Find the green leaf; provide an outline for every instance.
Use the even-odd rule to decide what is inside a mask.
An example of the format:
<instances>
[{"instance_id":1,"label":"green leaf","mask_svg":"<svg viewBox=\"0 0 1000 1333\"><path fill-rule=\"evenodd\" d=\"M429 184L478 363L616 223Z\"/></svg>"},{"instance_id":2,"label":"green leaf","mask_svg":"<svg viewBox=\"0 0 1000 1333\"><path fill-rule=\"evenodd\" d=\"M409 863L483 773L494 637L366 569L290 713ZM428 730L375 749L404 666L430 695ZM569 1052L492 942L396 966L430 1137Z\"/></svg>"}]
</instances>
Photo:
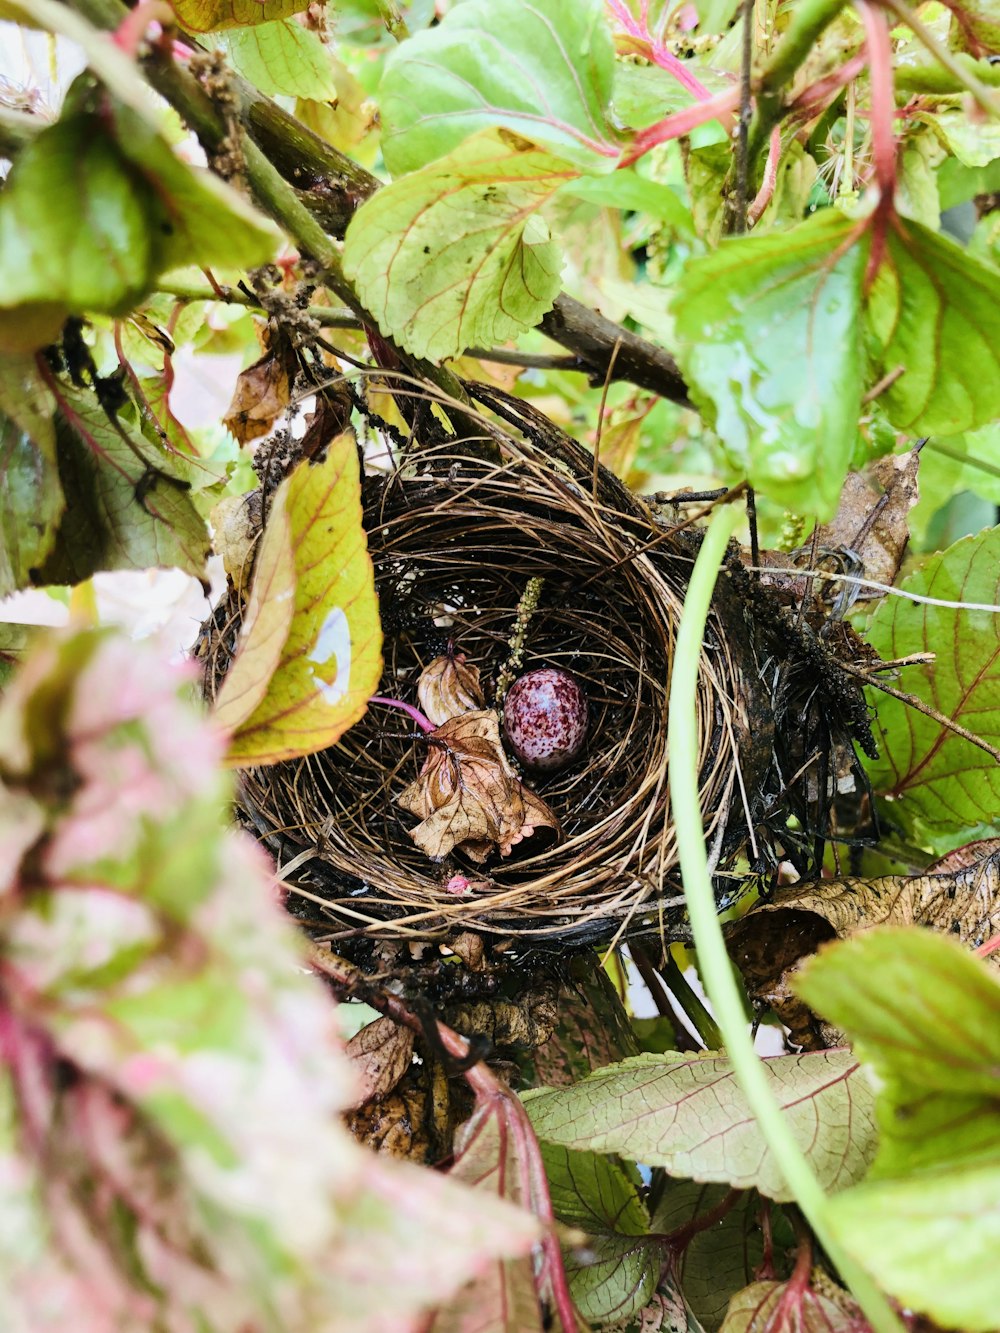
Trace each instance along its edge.
<instances>
[{"instance_id":1,"label":"green leaf","mask_svg":"<svg viewBox=\"0 0 1000 1333\"><path fill-rule=\"evenodd\" d=\"M305 8L303 0L171 0L178 22L192 32L206 32L229 28L258 25L288 18Z\"/></svg>"},{"instance_id":2,"label":"green leaf","mask_svg":"<svg viewBox=\"0 0 1000 1333\"><path fill-rule=\"evenodd\" d=\"M33 350L54 338L69 313L123 314L138 303L162 271L189 263L252 266L271 258L279 238L274 228L234 191L209 172L182 163L147 118L118 102L99 115L87 110L66 112L63 119L41 133L18 155L0 199L0 349ZM85 75L71 90L70 105L89 104L94 94Z\"/></svg>"},{"instance_id":3,"label":"green leaf","mask_svg":"<svg viewBox=\"0 0 1000 1333\"><path fill-rule=\"evenodd\" d=\"M47 128L19 153L0 198L0 348L32 350L54 337L70 311L124 312L148 290L154 271L154 238L147 204L113 142L91 118L78 115Z\"/></svg>"},{"instance_id":4,"label":"green leaf","mask_svg":"<svg viewBox=\"0 0 1000 1333\"><path fill-rule=\"evenodd\" d=\"M33 573L51 552L65 505L57 468L53 400L46 390L32 358L5 358L0 364L0 598L33 582Z\"/></svg>"},{"instance_id":5,"label":"green leaf","mask_svg":"<svg viewBox=\"0 0 1000 1333\"><path fill-rule=\"evenodd\" d=\"M450 9L441 23L401 44L387 60L380 91L384 157L393 175L415 170L457 148L468 137L487 128L504 127L589 172L611 171L618 156L618 146L607 116L614 69L613 47L600 0L470 0Z\"/></svg>"},{"instance_id":6,"label":"green leaf","mask_svg":"<svg viewBox=\"0 0 1000 1333\"><path fill-rule=\"evenodd\" d=\"M1000 422L954 437L931 437L921 450L919 469L919 499L909 516L911 541L917 543L917 549L928 549L925 539L929 524L939 510L953 497L962 492L969 492L995 506L1000 504ZM938 547L944 543L938 541L931 544Z\"/></svg>"},{"instance_id":7,"label":"green leaf","mask_svg":"<svg viewBox=\"0 0 1000 1333\"><path fill-rule=\"evenodd\" d=\"M144 185L154 237L154 257L156 274L190 264L205 267L247 268L264 263L272 258L281 239L276 228L240 194L209 170L190 166L175 154L164 138L128 107L120 104L113 109L117 145Z\"/></svg>"},{"instance_id":8,"label":"green leaf","mask_svg":"<svg viewBox=\"0 0 1000 1333\"><path fill-rule=\"evenodd\" d=\"M322 463L302 462L282 483L272 500L237 653L217 698L215 717L219 726L234 732L229 752L230 763L267 764L328 748L363 714L381 676L381 632L372 566L362 522L357 444L352 432L334 438Z\"/></svg>"},{"instance_id":9,"label":"green leaf","mask_svg":"<svg viewBox=\"0 0 1000 1333\"><path fill-rule=\"evenodd\" d=\"M560 287L560 252L536 212L565 181L576 178L575 168L504 129L478 134L435 163L385 186L357 212L348 229L344 253L344 272L356 283L362 303L376 316L380 328L413 354L434 359L460 355L467 347L500 344L533 326L552 305Z\"/></svg>"},{"instance_id":10,"label":"green leaf","mask_svg":"<svg viewBox=\"0 0 1000 1333\"><path fill-rule=\"evenodd\" d=\"M988 423L1000 414L1000 348L991 332L1000 300L1000 272L966 253L955 242L907 219L889 232L886 255L869 296L868 321L881 346L881 373L890 373L901 365L904 372L880 395L880 404L896 428L913 434L956 434Z\"/></svg>"},{"instance_id":11,"label":"green leaf","mask_svg":"<svg viewBox=\"0 0 1000 1333\"><path fill-rule=\"evenodd\" d=\"M978 57L995 53L1000 47L1000 13L994 0L963 0L948 7L953 11L950 35L955 44L972 52Z\"/></svg>"},{"instance_id":12,"label":"green leaf","mask_svg":"<svg viewBox=\"0 0 1000 1333\"><path fill-rule=\"evenodd\" d=\"M880 758L867 764L875 789L890 803L886 810L893 821L939 852L1000 831L1000 767L992 757L937 722L894 698L877 696ZM867 632L870 645L886 660L928 650L937 654L934 663L907 667L906 689L936 710L994 745L1000 744L1000 620L997 613L912 603L901 597L887 597L879 604ZM927 558L899 585L902 591L942 600L1000 605L1000 527L961 540L943 552Z\"/></svg>"},{"instance_id":13,"label":"green leaf","mask_svg":"<svg viewBox=\"0 0 1000 1333\"><path fill-rule=\"evenodd\" d=\"M762 1204L756 1192L748 1191L721 1218L706 1226L706 1215L721 1206L729 1193L729 1186L703 1184L689 1180L668 1180L654 1215L650 1229L660 1236L681 1233L691 1226L689 1239L675 1260L675 1277L693 1313L706 1329L715 1331L723 1321L730 1297L750 1282L763 1257L763 1240L758 1220Z\"/></svg>"},{"instance_id":14,"label":"green leaf","mask_svg":"<svg viewBox=\"0 0 1000 1333\"><path fill-rule=\"evenodd\" d=\"M638 1174L610 1158L548 1144L542 1151L555 1215L561 1223L587 1233L585 1245L572 1245L564 1255L574 1304L586 1321L600 1323L629 1318L648 1302L656 1286L661 1264L660 1242L649 1237L649 1218L638 1192Z\"/></svg>"},{"instance_id":15,"label":"green leaf","mask_svg":"<svg viewBox=\"0 0 1000 1333\"><path fill-rule=\"evenodd\" d=\"M850 243L857 224L830 209L788 231L725 241L715 253L688 263L673 307L678 337L677 353L693 398L718 433L733 464L772 499L796 511L829 518L835 510L855 442L862 390L862 351L857 331L866 245Z\"/></svg>"},{"instance_id":16,"label":"green leaf","mask_svg":"<svg viewBox=\"0 0 1000 1333\"><path fill-rule=\"evenodd\" d=\"M1000 1249L1000 1161L921 1174L908 1179L864 1183L828 1201L827 1221L842 1246L890 1293L906 1306L931 1317L940 1327L961 1329L968 1333L995 1333L1000 1302L1000 1267L995 1260Z\"/></svg>"},{"instance_id":17,"label":"green leaf","mask_svg":"<svg viewBox=\"0 0 1000 1333\"><path fill-rule=\"evenodd\" d=\"M200 578L210 549L207 530L188 493L188 482L175 474L183 464L147 442L140 433L109 417L92 392L60 384L56 394L59 412L55 429L60 482L68 503L52 553L39 572L38 583L77 583L104 569L144 569L154 566L175 566Z\"/></svg>"},{"instance_id":18,"label":"green leaf","mask_svg":"<svg viewBox=\"0 0 1000 1333\"><path fill-rule=\"evenodd\" d=\"M612 1153L700 1181L725 1181L737 1188L757 1187L766 1196L784 1201L791 1198L726 1059L710 1053L697 1057L668 1052L660 1056L642 1055L598 1071L571 1088L534 1090L523 1095L536 1133L544 1141L578 1149ZM808 1155L825 1188L834 1190L860 1178L875 1150L872 1093L851 1053L835 1050L766 1059L764 1066L785 1112L788 1128Z\"/></svg>"},{"instance_id":19,"label":"green leaf","mask_svg":"<svg viewBox=\"0 0 1000 1333\"><path fill-rule=\"evenodd\" d=\"M563 194L585 199L601 206L642 213L655 220L669 224L685 237L693 237L694 229L690 211L676 191L669 186L639 175L633 167L606 177L584 177L563 188Z\"/></svg>"},{"instance_id":20,"label":"green leaf","mask_svg":"<svg viewBox=\"0 0 1000 1333\"><path fill-rule=\"evenodd\" d=\"M929 118L931 126L937 131L960 163L970 168L981 168L1000 157L1000 120L981 117L973 118L962 104L941 108Z\"/></svg>"},{"instance_id":21,"label":"green leaf","mask_svg":"<svg viewBox=\"0 0 1000 1333\"><path fill-rule=\"evenodd\" d=\"M918 1169L938 1170L963 1158L1000 1157L1000 978L953 939L924 929L880 927L827 948L803 966L794 986L812 1008L848 1032L857 1055L877 1074L880 1149L872 1174L900 1176Z\"/></svg>"},{"instance_id":22,"label":"green leaf","mask_svg":"<svg viewBox=\"0 0 1000 1333\"><path fill-rule=\"evenodd\" d=\"M226 53L235 70L265 94L304 98L323 102L336 100L338 91L332 52L315 31L308 29L292 18L234 30L214 40Z\"/></svg>"}]
</instances>

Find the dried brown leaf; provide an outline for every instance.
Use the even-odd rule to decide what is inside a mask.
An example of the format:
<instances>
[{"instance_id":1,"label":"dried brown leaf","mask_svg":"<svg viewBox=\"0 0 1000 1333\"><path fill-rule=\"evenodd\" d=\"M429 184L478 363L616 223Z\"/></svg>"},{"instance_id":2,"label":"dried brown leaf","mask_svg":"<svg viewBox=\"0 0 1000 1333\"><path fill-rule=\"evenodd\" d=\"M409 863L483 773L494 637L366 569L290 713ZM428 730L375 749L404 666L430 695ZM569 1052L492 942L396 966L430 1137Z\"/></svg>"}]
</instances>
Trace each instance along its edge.
<instances>
[{"instance_id":1,"label":"dried brown leaf","mask_svg":"<svg viewBox=\"0 0 1000 1333\"><path fill-rule=\"evenodd\" d=\"M391 1017L380 1017L360 1030L346 1045L346 1053L353 1063L359 1082L359 1093L353 1104L356 1108L375 1100L380 1100L393 1091L411 1065L415 1035L411 1030L396 1023Z\"/></svg>"},{"instance_id":2,"label":"dried brown leaf","mask_svg":"<svg viewBox=\"0 0 1000 1333\"><path fill-rule=\"evenodd\" d=\"M448 720L429 735L430 748L419 777L397 798L401 807L423 820L411 833L412 839L433 860L441 860L457 847L475 860L483 862L494 849L506 857L516 844L542 826L558 831L558 821L542 800L523 786L508 762L500 739L498 714L493 710L476 710Z\"/></svg>"},{"instance_id":3,"label":"dried brown leaf","mask_svg":"<svg viewBox=\"0 0 1000 1333\"><path fill-rule=\"evenodd\" d=\"M837 511L831 522L817 528L817 544L821 547L847 548L860 557L866 578L889 585L893 584L898 573L909 537L908 514L918 500L918 472L919 454L912 450L905 454L888 456L875 460L862 471L848 474ZM857 597L872 599L884 596L878 590L861 587Z\"/></svg>"},{"instance_id":4,"label":"dried brown leaf","mask_svg":"<svg viewBox=\"0 0 1000 1333\"><path fill-rule=\"evenodd\" d=\"M1000 931L1000 851L953 871L912 876L888 876L869 880L850 878L803 884L776 891L767 902L758 903L744 918L727 927L727 945L753 1000L772 1009L790 1030L793 1041L809 1050L837 1043L840 1034L820 1023L793 991L790 983L801 962L828 940L844 938L879 925L918 925L954 935L973 949Z\"/></svg>"},{"instance_id":5,"label":"dried brown leaf","mask_svg":"<svg viewBox=\"0 0 1000 1333\"><path fill-rule=\"evenodd\" d=\"M294 351L283 342L274 346L262 357L239 374L231 402L223 419L223 423L241 445L266 434L289 404L295 371Z\"/></svg>"},{"instance_id":6,"label":"dried brown leaf","mask_svg":"<svg viewBox=\"0 0 1000 1333\"><path fill-rule=\"evenodd\" d=\"M457 716L471 711L482 710L485 706L485 698L481 687L479 668L466 663L464 654L445 654L434 659L422 673L418 685L418 697L421 709L430 721L438 726Z\"/></svg>"}]
</instances>

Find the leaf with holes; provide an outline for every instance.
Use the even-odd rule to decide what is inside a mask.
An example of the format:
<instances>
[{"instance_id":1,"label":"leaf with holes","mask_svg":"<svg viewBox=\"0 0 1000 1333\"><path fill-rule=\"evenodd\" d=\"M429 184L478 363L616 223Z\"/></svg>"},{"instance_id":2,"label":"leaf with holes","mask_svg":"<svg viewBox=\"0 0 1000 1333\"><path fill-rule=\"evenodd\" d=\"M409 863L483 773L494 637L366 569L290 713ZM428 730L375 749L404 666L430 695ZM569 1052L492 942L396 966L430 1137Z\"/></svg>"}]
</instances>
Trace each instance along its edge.
<instances>
[{"instance_id":1,"label":"leaf with holes","mask_svg":"<svg viewBox=\"0 0 1000 1333\"><path fill-rule=\"evenodd\" d=\"M442 22L404 42L387 60L380 91L384 158L393 175L415 170L451 152L472 135L492 127L503 127L591 173L612 170L620 152L608 116L615 56L600 0L546 0L545 5L529 0L468 0L450 9Z\"/></svg>"},{"instance_id":2,"label":"leaf with holes","mask_svg":"<svg viewBox=\"0 0 1000 1333\"><path fill-rule=\"evenodd\" d=\"M207 32L236 27L258 25L288 18L304 9L303 0L171 0L178 22L192 32Z\"/></svg>"},{"instance_id":3,"label":"leaf with holes","mask_svg":"<svg viewBox=\"0 0 1000 1333\"><path fill-rule=\"evenodd\" d=\"M344 432L331 442L324 462L303 461L282 483L274 497L257 558L254 582L236 655L218 695L215 718L222 727L233 730L228 759L233 764L269 764L326 749L362 716L381 676L381 630L372 567L361 517L359 462L354 434Z\"/></svg>"},{"instance_id":4,"label":"leaf with holes","mask_svg":"<svg viewBox=\"0 0 1000 1333\"><path fill-rule=\"evenodd\" d=\"M940 853L1000 830L1000 765L993 757L933 719L898 700L871 692L878 709L877 732L882 755L867 766L873 783L885 801L888 817ZM1000 746L1000 612L910 603L903 597L890 597L879 606L868 628L868 641L884 660L927 651L937 654L934 663L906 668L905 689L947 718L962 725L994 746ZM900 585L901 590L945 601L1000 605L1000 527L962 540L923 561Z\"/></svg>"},{"instance_id":5,"label":"leaf with holes","mask_svg":"<svg viewBox=\"0 0 1000 1333\"><path fill-rule=\"evenodd\" d=\"M317 33L289 18L230 31L216 38L216 42L226 53L235 70L265 94L303 98L323 102L337 100L337 86L333 53Z\"/></svg>"},{"instance_id":6,"label":"leaf with holes","mask_svg":"<svg viewBox=\"0 0 1000 1333\"><path fill-rule=\"evenodd\" d=\"M507 130L489 130L473 137L434 164L384 187L357 212L346 233L344 271L356 283L362 302L377 318L380 329L413 354L436 359L458 355L468 347L500 344L532 327L551 307L560 288L561 255L537 211L565 181L576 178L576 169Z\"/></svg>"},{"instance_id":7,"label":"leaf with holes","mask_svg":"<svg viewBox=\"0 0 1000 1333\"><path fill-rule=\"evenodd\" d=\"M554 1212L560 1222L585 1233L586 1241L565 1248L565 1265L575 1307L587 1322L601 1324L633 1316L648 1303L656 1286L662 1262L660 1241L649 1236L649 1217L639 1194L639 1179L636 1170L610 1158L549 1144L543 1146L543 1156Z\"/></svg>"},{"instance_id":8,"label":"leaf with holes","mask_svg":"<svg viewBox=\"0 0 1000 1333\"><path fill-rule=\"evenodd\" d=\"M828 210L788 231L725 241L715 253L689 262L673 308L678 337L677 352L693 398L715 428L734 466L774 500L798 512L833 516L855 445L863 384L863 351L857 334L866 245L851 243L857 225L835 210Z\"/></svg>"},{"instance_id":9,"label":"leaf with holes","mask_svg":"<svg viewBox=\"0 0 1000 1333\"><path fill-rule=\"evenodd\" d=\"M9 357L0 361L0 599L32 582L32 572L42 565L52 549L65 504L58 473L54 421L54 401L44 386L33 358Z\"/></svg>"},{"instance_id":10,"label":"leaf with holes","mask_svg":"<svg viewBox=\"0 0 1000 1333\"><path fill-rule=\"evenodd\" d=\"M572 1087L530 1091L524 1097L535 1131L542 1140L579 1149L618 1154L696 1180L726 1182L740 1189L753 1187L781 1202L792 1197L745 1101L727 1059L710 1053L694 1057L675 1052L657 1056L643 1055L598 1071ZM861 1178L875 1150L872 1093L854 1057L848 1051L836 1050L765 1059L764 1067L784 1112L787 1128L806 1153L826 1190L841 1188Z\"/></svg>"},{"instance_id":11,"label":"leaf with holes","mask_svg":"<svg viewBox=\"0 0 1000 1333\"><path fill-rule=\"evenodd\" d=\"M889 232L886 255L868 299L867 321L880 346L880 374L889 374L903 366L903 371L878 400L895 428L912 433L954 435L986 424L1000 414L1000 348L991 332L1000 300L1000 271L976 259L951 240L907 219Z\"/></svg>"}]
</instances>

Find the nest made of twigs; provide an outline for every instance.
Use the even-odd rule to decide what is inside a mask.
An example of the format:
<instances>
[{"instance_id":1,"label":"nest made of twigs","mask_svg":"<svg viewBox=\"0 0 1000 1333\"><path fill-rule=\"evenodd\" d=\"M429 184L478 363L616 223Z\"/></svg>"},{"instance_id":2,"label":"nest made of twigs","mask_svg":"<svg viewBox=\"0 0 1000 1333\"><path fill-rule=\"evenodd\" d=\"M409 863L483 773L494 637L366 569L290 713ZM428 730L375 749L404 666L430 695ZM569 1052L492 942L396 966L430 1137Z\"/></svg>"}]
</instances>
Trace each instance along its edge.
<instances>
[{"instance_id":1,"label":"nest made of twigs","mask_svg":"<svg viewBox=\"0 0 1000 1333\"><path fill-rule=\"evenodd\" d=\"M466 929L541 942L574 944L665 928L680 915L676 841L669 813L667 705L676 631L699 537L687 524L667 527L587 454L524 404L493 393L489 403L519 427L518 433L490 429L500 459L477 459L447 440L410 452L388 477L365 480L364 510L385 638L385 665L380 694L415 703L419 673L449 647L479 668L489 704L504 665L527 581L542 578L541 596L527 628L522 670L551 665L572 672L589 694L591 717L587 748L577 761L549 776L524 778L560 820L561 836L554 842L539 831L506 856L474 866L458 850L438 864L416 847L409 833L416 821L396 800L421 769L427 745L399 713L375 707L332 748L297 761L241 772L238 797L245 817L273 850L293 891L319 908L332 937L444 938ZM732 579L722 578L702 653L697 700L701 805L716 864L721 869L746 847L760 863L774 820L773 697L764 682L751 616ZM209 682L220 680L235 642L240 599L232 593L209 634Z\"/></svg>"}]
</instances>

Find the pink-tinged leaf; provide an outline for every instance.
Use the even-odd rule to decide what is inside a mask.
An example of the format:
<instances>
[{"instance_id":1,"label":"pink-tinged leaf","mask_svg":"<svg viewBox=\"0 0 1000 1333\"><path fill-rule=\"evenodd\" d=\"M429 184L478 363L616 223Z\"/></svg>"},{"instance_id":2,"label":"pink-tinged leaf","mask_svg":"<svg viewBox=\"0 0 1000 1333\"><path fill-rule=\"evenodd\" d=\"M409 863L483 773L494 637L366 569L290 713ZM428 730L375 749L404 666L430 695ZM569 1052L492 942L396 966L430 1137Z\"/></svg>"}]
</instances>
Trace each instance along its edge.
<instances>
[{"instance_id":1,"label":"pink-tinged leaf","mask_svg":"<svg viewBox=\"0 0 1000 1333\"><path fill-rule=\"evenodd\" d=\"M532 1206L537 1189L537 1177L522 1150L515 1112L504 1099L482 1102L459 1134L456 1144L457 1155L452 1176L487 1194ZM464 1288L449 1305L436 1312L431 1328L432 1333L542 1333L543 1328L531 1260L527 1257L496 1262L480 1275L474 1286Z\"/></svg>"},{"instance_id":2,"label":"pink-tinged leaf","mask_svg":"<svg viewBox=\"0 0 1000 1333\"><path fill-rule=\"evenodd\" d=\"M372 565L362 524L359 465L354 435L346 431L331 441L322 463L301 462L275 493L262 539L246 623L234 661L219 693L215 718L234 731L227 756L233 765L269 764L326 749L362 716L381 676L381 631Z\"/></svg>"},{"instance_id":3,"label":"pink-tinged leaf","mask_svg":"<svg viewBox=\"0 0 1000 1333\"><path fill-rule=\"evenodd\" d=\"M378 1163L351 1139L338 1115L354 1096L352 1071L339 1046L329 994L301 965L303 941L279 907L266 860L249 838L223 828L228 785L218 766L222 740L185 696L186 677L161 665L152 649L101 634L42 640L0 701L0 819L10 885L0 928L0 1207L6 1237L0 1249L0 1325L6 1333L36 1333L57 1323L80 1333L193 1333L410 1333L422 1309L445 1298L493 1261L528 1254L539 1230L530 1215L428 1172Z\"/></svg>"},{"instance_id":4,"label":"pink-tinged leaf","mask_svg":"<svg viewBox=\"0 0 1000 1333\"><path fill-rule=\"evenodd\" d=\"M727 1183L739 1189L754 1187L769 1197L785 1202L792 1198L727 1060L711 1053L693 1057L673 1052L636 1057L598 1071L573 1087L531 1091L524 1098L536 1133L544 1141L621 1156L662 1167L673 1175ZM872 1090L850 1051L833 1050L765 1059L764 1067L784 1113L788 1131L800 1145L826 1189L835 1191L861 1178L876 1149Z\"/></svg>"}]
</instances>

